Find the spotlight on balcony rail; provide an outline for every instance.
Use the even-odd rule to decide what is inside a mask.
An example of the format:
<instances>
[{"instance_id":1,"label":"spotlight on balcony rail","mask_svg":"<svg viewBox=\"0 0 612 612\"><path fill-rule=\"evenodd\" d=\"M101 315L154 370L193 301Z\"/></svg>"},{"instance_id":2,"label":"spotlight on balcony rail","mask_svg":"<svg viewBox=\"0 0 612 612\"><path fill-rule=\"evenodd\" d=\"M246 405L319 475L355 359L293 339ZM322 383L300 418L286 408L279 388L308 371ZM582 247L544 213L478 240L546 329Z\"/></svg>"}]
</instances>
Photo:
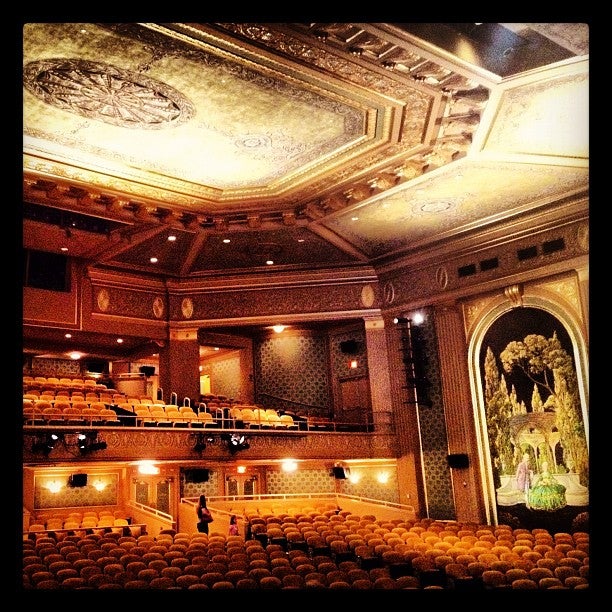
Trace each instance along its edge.
<instances>
[{"instance_id":1,"label":"spotlight on balcony rail","mask_svg":"<svg viewBox=\"0 0 612 612\"><path fill-rule=\"evenodd\" d=\"M193 451L200 453L205 450L206 446L205 436L202 434L197 434L196 437L196 442L193 448Z\"/></svg>"},{"instance_id":2,"label":"spotlight on balcony rail","mask_svg":"<svg viewBox=\"0 0 612 612\"><path fill-rule=\"evenodd\" d=\"M239 433L232 433L230 434L224 434L223 438L227 441L229 450L231 454L235 454L236 452L250 448L250 445L247 438L245 434Z\"/></svg>"},{"instance_id":3,"label":"spotlight on balcony rail","mask_svg":"<svg viewBox=\"0 0 612 612\"><path fill-rule=\"evenodd\" d=\"M55 446L63 440L63 434L53 433L48 433L46 434L40 434L36 436L36 439L32 446L32 452L37 453L41 453L48 456Z\"/></svg>"},{"instance_id":4,"label":"spotlight on balcony rail","mask_svg":"<svg viewBox=\"0 0 612 612\"><path fill-rule=\"evenodd\" d=\"M405 325L409 323L410 321L410 319L405 317L397 317L393 319L394 324L399 325Z\"/></svg>"},{"instance_id":5,"label":"spotlight on balcony rail","mask_svg":"<svg viewBox=\"0 0 612 612\"><path fill-rule=\"evenodd\" d=\"M77 445L82 455L95 451L104 450L108 447L106 442L98 438L98 432L94 431L93 432L81 433L77 434Z\"/></svg>"}]
</instances>

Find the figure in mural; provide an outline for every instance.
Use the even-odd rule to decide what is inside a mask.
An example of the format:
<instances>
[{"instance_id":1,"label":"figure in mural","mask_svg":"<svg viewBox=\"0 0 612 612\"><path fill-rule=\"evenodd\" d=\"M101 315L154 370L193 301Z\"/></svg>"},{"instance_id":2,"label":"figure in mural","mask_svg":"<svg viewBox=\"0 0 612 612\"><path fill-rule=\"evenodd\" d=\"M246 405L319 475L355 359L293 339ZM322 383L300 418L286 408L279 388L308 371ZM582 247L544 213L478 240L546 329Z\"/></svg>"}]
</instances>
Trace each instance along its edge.
<instances>
[{"instance_id":1,"label":"figure in mural","mask_svg":"<svg viewBox=\"0 0 612 612\"><path fill-rule=\"evenodd\" d=\"M527 506L530 507L529 494L532 480L534 475L530 464L530 456L528 452L525 452L520 463L518 465L516 475L516 489L520 491L524 494L524 499Z\"/></svg>"},{"instance_id":2,"label":"figure in mural","mask_svg":"<svg viewBox=\"0 0 612 612\"><path fill-rule=\"evenodd\" d=\"M540 510L554 511L562 508L566 506L565 486L558 482L550 472L548 462L544 461L541 466L541 472L535 479L532 486L528 492L528 507Z\"/></svg>"}]
</instances>

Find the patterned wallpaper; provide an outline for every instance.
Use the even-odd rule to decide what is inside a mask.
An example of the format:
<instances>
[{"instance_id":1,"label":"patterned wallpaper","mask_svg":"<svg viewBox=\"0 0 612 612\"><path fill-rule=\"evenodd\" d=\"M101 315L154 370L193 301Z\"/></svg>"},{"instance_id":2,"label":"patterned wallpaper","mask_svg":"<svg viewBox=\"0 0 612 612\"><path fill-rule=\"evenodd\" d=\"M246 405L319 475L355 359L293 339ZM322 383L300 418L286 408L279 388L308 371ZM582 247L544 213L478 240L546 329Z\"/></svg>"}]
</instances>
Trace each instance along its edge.
<instances>
[{"instance_id":1,"label":"patterned wallpaper","mask_svg":"<svg viewBox=\"0 0 612 612\"><path fill-rule=\"evenodd\" d=\"M288 334L281 334L277 337L272 337L256 342L254 347L255 401L264 405L278 408L307 409L310 415L330 416L331 408L331 391L328 370L328 355L326 338L315 336L300 336Z\"/></svg>"},{"instance_id":2,"label":"patterned wallpaper","mask_svg":"<svg viewBox=\"0 0 612 612\"><path fill-rule=\"evenodd\" d=\"M367 353L364 333L360 330L334 335L331 340L332 369L334 376L340 379L351 377L358 377L367 375L368 371L367 362ZM342 352L340 344L353 339L356 343L357 351L353 354L347 354ZM358 367L354 369L350 367L350 359L357 359Z\"/></svg>"},{"instance_id":3,"label":"patterned wallpaper","mask_svg":"<svg viewBox=\"0 0 612 612\"><path fill-rule=\"evenodd\" d=\"M209 477L208 481L201 483L189 483L185 482L185 478L183 473L181 474L180 481L181 497L191 498L192 497L197 497L202 494L209 496L213 496L218 495L219 487L219 478L224 475L218 470L209 470Z\"/></svg>"},{"instance_id":4,"label":"patterned wallpaper","mask_svg":"<svg viewBox=\"0 0 612 612\"><path fill-rule=\"evenodd\" d=\"M99 476L89 477L87 486L81 487L69 487L65 476L57 477L49 476L35 477L34 494L34 508L38 510L54 508L67 508L97 506L118 506L118 474L105 474ZM63 486L56 494L47 489L47 484L53 481L60 481ZM98 491L91 482L101 478L107 485L102 491Z\"/></svg>"},{"instance_id":5,"label":"patterned wallpaper","mask_svg":"<svg viewBox=\"0 0 612 612\"><path fill-rule=\"evenodd\" d=\"M330 475L329 471L319 470L298 470L295 472L289 473L269 470L266 474L266 484L267 494L291 494L300 491L311 493L334 493L334 478Z\"/></svg>"},{"instance_id":6,"label":"patterned wallpaper","mask_svg":"<svg viewBox=\"0 0 612 612\"><path fill-rule=\"evenodd\" d=\"M366 498L395 503L402 503L399 497L398 488L397 471L395 467L387 466L383 468L375 468L371 469L363 468L354 468L350 470L349 478L342 480L338 480L338 493L346 495ZM385 483L378 482L378 476L384 474L388 479ZM358 482L354 483L350 481L354 477L359 477Z\"/></svg>"},{"instance_id":7,"label":"patterned wallpaper","mask_svg":"<svg viewBox=\"0 0 612 612\"><path fill-rule=\"evenodd\" d=\"M240 360L239 355L222 360L214 361L210 366L211 393L218 395L224 395L230 398L241 398L243 395L240 384L241 383Z\"/></svg>"},{"instance_id":8,"label":"patterned wallpaper","mask_svg":"<svg viewBox=\"0 0 612 612\"><path fill-rule=\"evenodd\" d=\"M292 473L271 470L266 473L266 494L293 494L297 492L318 493L334 493L380 500L395 503L399 503L397 476L395 467L386 467L373 469L363 468L353 470L355 476L360 476L359 481L353 484L349 479L335 479L329 470L316 470L300 469ZM378 472L385 472L389 480L384 484L379 483L377 479Z\"/></svg>"},{"instance_id":9,"label":"patterned wallpaper","mask_svg":"<svg viewBox=\"0 0 612 612\"><path fill-rule=\"evenodd\" d=\"M32 358L31 370L25 363L23 369L23 375L33 373L38 376L54 376L59 378L63 377L76 378L82 376L81 363L77 360L71 360L44 358Z\"/></svg>"}]
</instances>

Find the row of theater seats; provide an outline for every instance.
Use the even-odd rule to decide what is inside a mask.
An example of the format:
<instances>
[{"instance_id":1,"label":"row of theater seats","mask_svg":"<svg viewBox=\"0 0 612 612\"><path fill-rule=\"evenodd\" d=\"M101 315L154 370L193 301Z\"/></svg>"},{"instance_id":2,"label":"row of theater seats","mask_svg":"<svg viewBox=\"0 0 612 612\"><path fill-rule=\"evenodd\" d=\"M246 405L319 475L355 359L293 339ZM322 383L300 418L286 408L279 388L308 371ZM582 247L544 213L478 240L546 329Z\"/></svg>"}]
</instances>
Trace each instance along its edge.
<instances>
[{"instance_id":1,"label":"row of theater seats","mask_svg":"<svg viewBox=\"0 0 612 612\"><path fill-rule=\"evenodd\" d=\"M23 398L34 399L42 399L53 402L56 401L67 401L71 402L78 401L100 401L111 404L126 401L127 397L125 394L119 393L114 390L98 391L79 391L57 390L50 390L45 389L41 390L30 390L23 393Z\"/></svg>"},{"instance_id":2,"label":"row of theater seats","mask_svg":"<svg viewBox=\"0 0 612 612\"><path fill-rule=\"evenodd\" d=\"M107 385L103 383L99 383L96 379L88 378L73 378L63 377L61 378L52 376L48 377L44 376L31 376L23 375L23 385L24 391L31 389L43 389L41 388L51 389L91 390L89 389L103 390L107 389Z\"/></svg>"},{"instance_id":3,"label":"row of theater seats","mask_svg":"<svg viewBox=\"0 0 612 612\"><path fill-rule=\"evenodd\" d=\"M78 401L71 402L59 400L52 401L40 399L36 400L23 397L23 424L30 425L56 426L61 425L81 426L90 425L106 425L111 426L120 424L120 420L116 412L105 403L98 401L94 402Z\"/></svg>"},{"instance_id":4,"label":"row of theater seats","mask_svg":"<svg viewBox=\"0 0 612 612\"><path fill-rule=\"evenodd\" d=\"M131 520L130 513L124 509L101 509L99 510L84 510L82 511L74 510L67 512L42 512L38 513L31 519L31 523L28 530L30 532L41 533L50 530L66 530L95 528L118 527L123 527L129 525Z\"/></svg>"},{"instance_id":5,"label":"row of theater seats","mask_svg":"<svg viewBox=\"0 0 612 612\"><path fill-rule=\"evenodd\" d=\"M275 428L296 429L299 427L291 415L285 414L279 414L275 409L269 408L263 408L256 405L244 404L234 404L223 417L228 420L228 427L235 428L271 429Z\"/></svg>"},{"instance_id":6,"label":"row of theater seats","mask_svg":"<svg viewBox=\"0 0 612 612\"><path fill-rule=\"evenodd\" d=\"M109 402L93 399L58 396L48 397L25 394L23 398L23 415L24 423L32 425L131 425L142 427L236 428L279 429L293 430L299 427L291 415L279 415L276 410L247 405L236 405L228 409L227 413L219 412L213 414L202 406L198 412L188 406L159 403L138 398L114 398Z\"/></svg>"},{"instance_id":7,"label":"row of theater seats","mask_svg":"<svg viewBox=\"0 0 612 612\"><path fill-rule=\"evenodd\" d=\"M26 537L23 546L23 588L28 589L178 590L205 589L223 590L302 589L358 590L369 589L400 590L460 590L473 591L504 590L583 590L589 588L589 538L586 532L552 534L543 529L514 529L506 525L494 526L426 520L418 521L381 521L371 515L283 516L294 525L308 522L311 530L320 536L326 529L333 538L327 548L309 545L305 532L302 539L284 543L226 535L220 530L207 534L167 531L156 535L128 536L110 532L102 534ZM331 543L344 541L344 550L335 550Z\"/></svg>"}]
</instances>

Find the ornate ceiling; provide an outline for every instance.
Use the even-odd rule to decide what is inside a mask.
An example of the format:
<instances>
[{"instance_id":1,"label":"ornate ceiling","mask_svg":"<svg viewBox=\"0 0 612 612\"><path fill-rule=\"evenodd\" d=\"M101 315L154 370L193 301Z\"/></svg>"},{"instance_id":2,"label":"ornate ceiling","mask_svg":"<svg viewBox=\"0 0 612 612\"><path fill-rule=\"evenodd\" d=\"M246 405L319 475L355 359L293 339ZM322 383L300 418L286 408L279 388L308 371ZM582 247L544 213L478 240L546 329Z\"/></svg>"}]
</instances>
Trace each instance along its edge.
<instances>
[{"instance_id":1,"label":"ornate ceiling","mask_svg":"<svg viewBox=\"0 0 612 612\"><path fill-rule=\"evenodd\" d=\"M60 253L62 246L92 269L117 270L177 280L264 273L272 259L274 273L337 268L379 272L414 255L451 251L458 240L464 247L528 214L536 217L566 201L589 193L588 123L588 24L354 23L26 23L23 29L23 241L26 248Z\"/></svg>"},{"instance_id":2,"label":"ornate ceiling","mask_svg":"<svg viewBox=\"0 0 612 612\"><path fill-rule=\"evenodd\" d=\"M185 278L262 269L269 258L279 270L382 265L415 252L444 245L534 209L542 209L588 189L588 25L582 24L436 24L272 23L158 24L33 23L24 25L23 50L24 241L27 248L55 249L66 242L72 256L84 257L91 267L134 269L140 273ZM99 234L82 215L96 219ZM49 215L48 207L61 210L60 216Z\"/></svg>"}]
</instances>

